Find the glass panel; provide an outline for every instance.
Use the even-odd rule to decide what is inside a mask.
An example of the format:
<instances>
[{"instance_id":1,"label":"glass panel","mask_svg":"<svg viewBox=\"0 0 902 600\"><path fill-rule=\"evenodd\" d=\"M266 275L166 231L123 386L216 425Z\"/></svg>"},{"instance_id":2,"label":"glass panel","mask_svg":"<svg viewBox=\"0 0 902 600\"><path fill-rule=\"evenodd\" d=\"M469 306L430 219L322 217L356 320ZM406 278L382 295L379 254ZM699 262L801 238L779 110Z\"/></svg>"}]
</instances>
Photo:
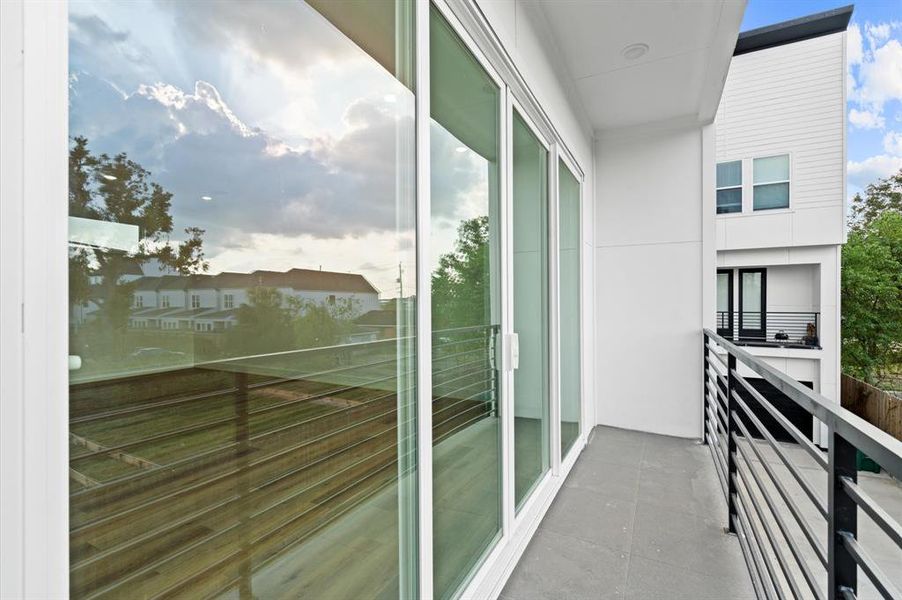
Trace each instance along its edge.
<instances>
[{"instance_id":1,"label":"glass panel","mask_svg":"<svg viewBox=\"0 0 902 600\"><path fill-rule=\"evenodd\" d=\"M416 595L415 409L412 344L414 303L414 99L411 81L412 10L407 3L379 2L349 10L317 2L323 14L304 2L69 3L70 424L70 585L72 597L374 598Z\"/></svg>"},{"instance_id":2,"label":"glass panel","mask_svg":"<svg viewBox=\"0 0 902 600\"><path fill-rule=\"evenodd\" d=\"M742 168L742 161L732 161L730 162L718 163L716 169L716 187L718 188L738 186L742 186L742 178L741 174Z\"/></svg>"},{"instance_id":3,"label":"glass panel","mask_svg":"<svg viewBox=\"0 0 902 600\"><path fill-rule=\"evenodd\" d=\"M734 213L742 211L742 188L727 189L717 190L717 214Z\"/></svg>"},{"instance_id":4,"label":"glass panel","mask_svg":"<svg viewBox=\"0 0 902 600\"><path fill-rule=\"evenodd\" d=\"M724 312L729 311L729 285L730 273L717 273L717 312Z\"/></svg>"},{"instance_id":5,"label":"glass panel","mask_svg":"<svg viewBox=\"0 0 902 600\"><path fill-rule=\"evenodd\" d=\"M513 268L514 328L519 337L519 367L514 373L514 433L515 501L518 508L550 465L548 370L548 227L547 183L548 153L515 110L513 120Z\"/></svg>"},{"instance_id":6,"label":"glass panel","mask_svg":"<svg viewBox=\"0 0 902 600\"><path fill-rule=\"evenodd\" d=\"M580 190L578 180L561 160L559 167L559 222L560 348L560 401L561 435L561 457L564 457L579 435L581 400L580 370L581 342L580 307L580 257L579 253L580 211Z\"/></svg>"},{"instance_id":7,"label":"glass panel","mask_svg":"<svg viewBox=\"0 0 902 600\"><path fill-rule=\"evenodd\" d=\"M500 321L499 164L501 94L498 88L436 9L432 7L430 34L431 138L433 381L433 499L434 585L435 597L449 598L463 585L501 534L501 479L499 399L499 375L496 366L496 347Z\"/></svg>"},{"instance_id":8,"label":"glass panel","mask_svg":"<svg viewBox=\"0 0 902 600\"><path fill-rule=\"evenodd\" d=\"M742 275L742 283L741 287L742 299L742 329L760 329L762 324L762 274L759 272L744 272Z\"/></svg>"},{"instance_id":9,"label":"glass panel","mask_svg":"<svg viewBox=\"0 0 902 600\"><path fill-rule=\"evenodd\" d=\"M775 183L777 184L758 185L754 186L753 205L754 210L760 210L784 208L788 208L789 204L789 183Z\"/></svg>"},{"instance_id":10,"label":"glass panel","mask_svg":"<svg viewBox=\"0 0 902 600\"><path fill-rule=\"evenodd\" d=\"M787 181L790 179L789 166L789 155L778 156L754 159L753 163L754 177L753 184Z\"/></svg>"}]
</instances>

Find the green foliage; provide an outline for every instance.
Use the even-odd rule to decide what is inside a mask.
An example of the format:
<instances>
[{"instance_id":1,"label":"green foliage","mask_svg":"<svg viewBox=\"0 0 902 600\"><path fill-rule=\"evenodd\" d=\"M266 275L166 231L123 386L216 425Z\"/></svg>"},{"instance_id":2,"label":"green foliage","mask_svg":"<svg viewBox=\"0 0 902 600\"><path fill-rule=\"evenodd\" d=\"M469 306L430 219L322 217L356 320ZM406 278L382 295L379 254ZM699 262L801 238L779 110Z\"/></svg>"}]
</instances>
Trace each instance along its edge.
<instances>
[{"instance_id":1,"label":"green foliage","mask_svg":"<svg viewBox=\"0 0 902 600\"><path fill-rule=\"evenodd\" d=\"M124 153L113 156L91 154L87 138L76 136L73 140L69 155L69 215L96 220L137 225L141 234L135 254L99 248L81 249L70 251L70 279L76 292L70 298L71 303L82 302L86 299L85 289L91 270L100 277L99 292L92 298L99 303L108 326L121 330L126 326L131 298L131 288L119 282L128 264L156 258L162 265L184 275L208 270L203 251L203 230L195 227L184 229L188 239L176 244L171 243L168 237L173 228L171 206L173 194L151 179L151 173Z\"/></svg>"},{"instance_id":2,"label":"green foliage","mask_svg":"<svg viewBox=\"0 0 902 600\"><path fill-rule=\"evenodd\" d=\"M902 362L902 211L893 205L894 200L882 192L884 186L869 186L867 191L877 190L878 198L871 207L859 202L857 213L859 220L849 233L848 241L842 252L842 364L844 372L870 382L878 382ZM894 178L900 180L901 173Z\"/></svg>"},{"instance_id":3,"label":"green foliage","mask_svg":"<svg viewBox=\"0 0 902 600\"><path fill-rule=\"evenodd\" d=\"M256 287L248 290L249 304L243 304L236 310L237 324L226 332L226 347L231 356L246 356L295 349L295 340L292 311L285 307L283 295L277 289L266 287Z\"/></svg>"},{"instance_id":4,"label":"green foliage","mask_svg":"<svg viewBox=\"0 0 902 600\"><path fill-rule=\"evenodd\" d=\"M354 325L352 320L356 313L356 304L349 300L340 300L334 305L285 296L275 288L258 287L248 290L248 304L243 304L236 310L237 324L225 333L225 352L232 357L271 353L280 351L326 347L339 344L344 336L352 332Z\"/></svg>"},{"instance_id":5,"label":"green foliage","mask_svg":"<svg viewBox=\"0 0 902 600\"><path fill-rule=\"evenodd\" d=\"M490 320L490 270L488 245L489 235L489 226L488 217L482 216L465 221L460 224L454 251L441 256L438 266L432 275L433 330L488 324Z\"/></svg>"},{"instance_id":6,"label":"green foliage","mask_svg":"<svg viewBox=\"0 0 902 600\"><path fill-rule=\"evenodd\" d=\"M872 222L885 212L890 211L902 212L902 169L899 172L884 179L878 179L878 181L867 186L864 197L857 193L851 203L851 211L850 228L854 230L859 229L867 229Z\"/></svg>"}]
</instances>

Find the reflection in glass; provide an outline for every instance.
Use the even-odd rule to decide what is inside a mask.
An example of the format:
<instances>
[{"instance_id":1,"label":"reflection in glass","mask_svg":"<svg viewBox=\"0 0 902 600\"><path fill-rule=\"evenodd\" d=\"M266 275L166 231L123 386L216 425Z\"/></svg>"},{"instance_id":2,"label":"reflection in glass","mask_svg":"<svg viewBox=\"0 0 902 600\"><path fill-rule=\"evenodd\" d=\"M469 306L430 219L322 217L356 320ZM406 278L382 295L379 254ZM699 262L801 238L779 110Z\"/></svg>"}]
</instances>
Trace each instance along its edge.
<instances>
[{"instance_id":1,"label":"reflection in glass","mask_svg":"<svg viewBox=\"0 0 902 600\"><path fill-rule=\"evenodd\" d=\"M513 111L513 188L513 263L514 329L519 337L519 367L514 373L514 443L515 501L518 508L549 466L548 321L548 224L547 185L548 153L518 113Z\"/></svg>"},{"instance_id":2,"label":"reflection in glass","mask_svg":"<svg viewBox=\"0 0 902 600\"><path fill-rule=\"evenodd\" d=\"M580 322L580 234L580 184L562 160L559 165L559 227L560 343L560 386L561 454L562 460L579 435L581 399L580 379L581 375L580 362L581 331Z\"/></svg>"},{"instance_id":3,"label":"reflection in glass","mask_svg":"<svg viewBox=\"0 0 902 600\"><path fill-rule=\"evenodd\" d=\"M436 597L449 598L466 580L501 533L499 381L496 365L496 339L500 320L499 233L499 179L500 91L439 13L432 9L430 32L431 112L432 280L433 360L433 478L434 587Z\"/></svg>"},{"instance_id":4,"label":"reflection in glass","mask_svg":"<svg viewBox=\"0 0 902 600\"><path fill-rule=\"evenodd\" d=\"M411 596L416 585L415 411L412 345L414 302L414 103L411 80L411 7L404 2L357 4L313 3L70 3L70 206L70 585L72 597L369 598Z\"/></svg>"}]
</instances>

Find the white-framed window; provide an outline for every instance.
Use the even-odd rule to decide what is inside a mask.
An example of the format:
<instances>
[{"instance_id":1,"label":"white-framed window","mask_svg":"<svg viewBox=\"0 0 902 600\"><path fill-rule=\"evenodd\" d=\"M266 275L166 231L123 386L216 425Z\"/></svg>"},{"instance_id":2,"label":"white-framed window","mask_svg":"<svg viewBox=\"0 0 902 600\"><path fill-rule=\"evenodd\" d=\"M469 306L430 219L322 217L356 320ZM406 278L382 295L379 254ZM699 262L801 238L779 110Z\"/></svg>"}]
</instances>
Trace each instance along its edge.
<instances>
[{"instance_id":1,"label":"white-framed window","mask_svg":"<svg viewBox=\"0 0 902 600\"><path fill-rule=\"evenodd\" d=\"M161 306L164 308L169 308L170 306L170 298L167 294L163 294L161 297Z\"/></svg>"},{"instance_id":2,"label":"white-framed window","mask_svg":"<svg viewBox=\"0 0 902 600\"><path fill-rule=\"evenodd\" d=\"M718 163L716 169L716 198L717 214L737 213L742 211L742 160L736 160Z\"/></svg>"},{"instance_id":3,"label":"white-framed window","mask_svg":"<svg viewBox=\"0 0 902 600\"><path fill-rule=\"evenodd\" d=\"M201 306L200 296L196 294L192 294L191 297L191 308L194 309L200 308Z\"/></svg>"},{"instance_id":4,"label":"white-framed window","mask_svg":"<svg viewBox=\"0 0 902 600\"><path fill-rule=\"evenodd\" d=\"M778 155L753 159L753 210L766 210L788 208L790 201L790 158L788 154Z\"/></svg>"},{"instance_id":5,"label":"white-framed window","mask_svg":"<svg viewBox=\"0 0 902 600\"><path fill-rule=\"evenodd\" d=\"M225 309L230 309L234 307L234 294L225 294L223 298L223 305Z\"/></svg>"},{"instance_id":6,"label":"white-framed window","mask_svg":"<svg viewBox=\"0 0 902 600\"><path fill-rule=\"evenodd\" d=\"M143 307L143 298L144 297L139 294L135 294L133 297L133 306L137 308L139 308Z\"/></svg>"}]
</instances>

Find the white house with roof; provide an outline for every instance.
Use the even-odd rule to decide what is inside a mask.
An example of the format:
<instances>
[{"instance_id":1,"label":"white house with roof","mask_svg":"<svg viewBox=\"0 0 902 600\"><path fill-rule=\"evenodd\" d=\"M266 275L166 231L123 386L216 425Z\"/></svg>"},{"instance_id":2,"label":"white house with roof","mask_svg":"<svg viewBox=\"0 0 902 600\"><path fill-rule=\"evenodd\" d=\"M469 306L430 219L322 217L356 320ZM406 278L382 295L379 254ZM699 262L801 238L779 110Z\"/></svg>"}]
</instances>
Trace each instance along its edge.
<instances>
[{"instance_id":1,"label":"white house with roof","mask_svg":"<svg viewBox=\"0 0 902 600\"><path fill-rule=\"evenodd\" d=\"M846 85L846 29L853 7L847 7L740 33L715 121L717 217L717 328L720 333L747 346L749 351L831 399L839 402L840 354L840 291L841 247L845 239L846 199L845 105ZM809 419L789 406L794 418ZM764 393L773 390L761 383ZM819 440L820 431L811 432Z\"/></svg>"}]
</instances>

